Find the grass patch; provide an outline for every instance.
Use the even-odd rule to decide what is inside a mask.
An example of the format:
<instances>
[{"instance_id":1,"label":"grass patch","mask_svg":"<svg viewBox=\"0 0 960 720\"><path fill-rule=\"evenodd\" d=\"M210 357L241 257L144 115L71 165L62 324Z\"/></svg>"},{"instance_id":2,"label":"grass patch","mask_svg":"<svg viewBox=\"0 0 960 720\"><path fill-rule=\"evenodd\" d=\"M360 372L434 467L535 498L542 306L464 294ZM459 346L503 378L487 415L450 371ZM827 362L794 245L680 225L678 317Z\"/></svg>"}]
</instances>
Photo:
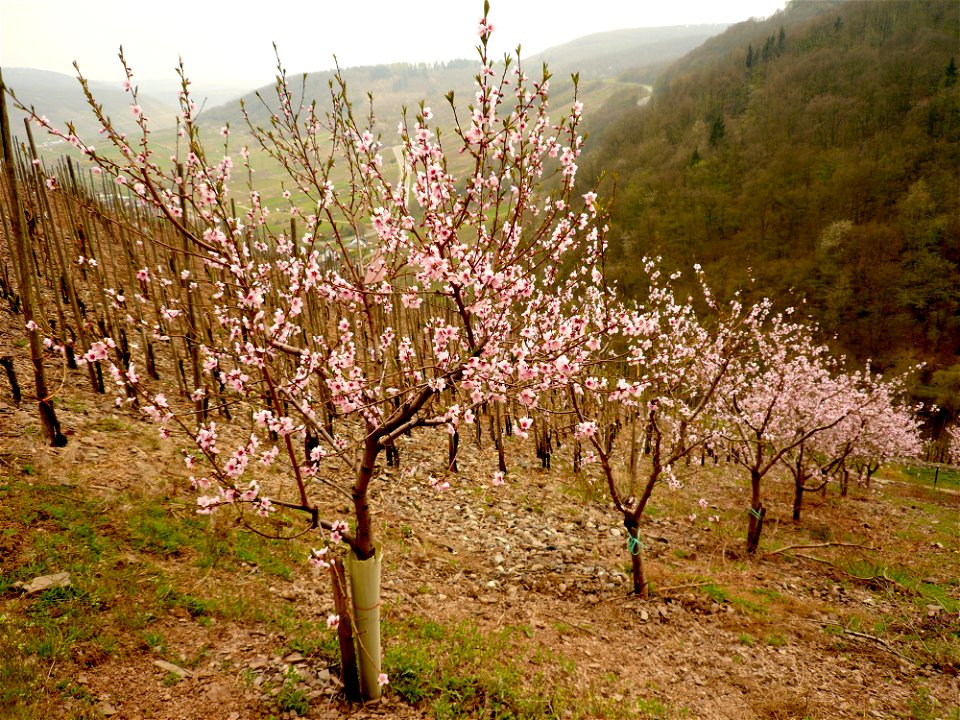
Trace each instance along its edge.
<instances>
[{"instance_id":1,"label":"grass patch","mask_svg":"<svg viewBox=\"0 0 960 720\"><path fill-rule=\"evenodd\" d=\"M925 582L916 572L898 565L858 560L848 564L847 571L875 589L891 592L905 592L913 596L915 604L921 609L925 609L927 605L937 605L950 613L960 612L960 603L952 589L952 583L956 582L955 577L941 583Z\"/></svg>"},{"instance_id":2,"label":"grass patch","mask_svg":"<svg viewBox=\"0 0 960 720\"><path fill-rule=\"evenodd\" d=\"M131 432L136 428L129 421L111 415L107 415L98 418L93 425L93 429L107 433L126 432Z\"/></svg>"},{"instance_id":3,"label":"grass patch","mask_svg":"<svg viewBox=\"0 0 960 720\"><path fill-rule=\"evenodd\" d=\"M228 573L254 565L264 570L263 576L292 577L297 544L278 548L276 543L237 531L217 534L205 518L180 518L168 499L124 496L105 502L74 487L44 484L31 479L5 479L0 488L0 542L5 553L0 581L0 717L38 720L52 716L51 703L56 706L68 697L78 699L69 679L76 670L95 666L114 656L170 651L164 635L153 623L171 615L208 625L211 618L260 620L289 629L290 644L302 652L325 651L314 638L329 636L303 619L283 618L280 609L292 610L287 602L274 611L255 593L246 593L227 583L208 583L198 590L197 571ZM13 584L56 572L70 572L71 584L30 596L22 596ZM303 707L293 687L285 696L288 709ZM75 717L86 717L80 707L74 707Z\"/></svg>"},{"instance_id":4,"label":"grass patch","mask_svg":"<svg viewBox=\"0 0 960 720\"><path fill-rule=\"evenodd\" d=\"M582 691L575 691L575 664L549 647L532 647L523 628L510 626L500 630L486 631L467 621L449 625L413 616L397 623L384 623L385 644L384 667L390 678L390 689L405 701L429 710L434 718L463 718L481 715L491 718L583 717L588 705ZM618 717L649 717L622 707Z\"/></svg>"},{"instance_id":5,"label":"grass patch","mask_svg":"<svg viewBox=\"0 0 960 720\"><path fill-rule=\"evenodd\" d=\"M893 475L899 480L916 484L921 486L933 488L960 489L960 467L944 466L900 465L889 469L888 474Z\"/></svg>"}]
</instances>

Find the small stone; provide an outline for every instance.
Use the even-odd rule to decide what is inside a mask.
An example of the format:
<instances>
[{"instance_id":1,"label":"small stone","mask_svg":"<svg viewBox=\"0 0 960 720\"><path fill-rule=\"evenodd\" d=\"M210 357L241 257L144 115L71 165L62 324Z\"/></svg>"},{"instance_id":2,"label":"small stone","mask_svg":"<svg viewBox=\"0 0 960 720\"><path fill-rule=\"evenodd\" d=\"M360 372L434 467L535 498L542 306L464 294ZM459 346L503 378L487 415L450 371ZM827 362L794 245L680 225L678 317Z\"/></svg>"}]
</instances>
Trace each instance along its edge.
<instances>
[{"instance_id":1,"label":"small stone","mask_svg":"<svg viewBox=\"0 0 960 720\"><path fill-rule=\"evenodd\" d=\"M156 660L153 664L157 667L167 672L174 673L182 677L190 677L194 674L190 671L181 667L163 660Z\"/></svg>"},{"instance_id":2,"label":"small stone","mask_svg":"<svg viewBox=\"0 0 960 720\"><path fill-rule=\"evenodd\" d=\"M667 619L667 609L664 605L660 604L656 608L658 615L663 619Z\"/></svg>"},{"instance_id":3,"label":"small stone","mask_svg":"<svg viewBox=\"0 0 960 720\"><path fill-rule=\"evenodd\" d=\"M108 717L118 714L118 710L114 706L107 702L103 701L97 705L97 708L102 715Z\"/></svg>"},{"instance_id":4,"label":"small stone","mask_svg":"<svg viewBox=\"0 0 960 720\"><path fill-rule=\"evenodd\" d=\"M71 577L69 572L62 572L49 575L36 577L27 583L15 583L15 587L18 587L27 594L34 594L43 592L50 589L56 588L67 587L71 585Z\"/></svg>"},{"instance_id":5,"label":"small stone","mask_svg":"<svg viewBox=\"0 0 960 720\"><path fill-rule=\"evenodd\" d=\"M504 564L505 560L504 556L502 554L498 554L494 556L493 560L495 564L499 566Z\"/></svg>"},{"instance_id":6,"label":"small stone","mask_svg":"<svg viewBox=\"0 0 960 720\"><path fill-rule=\"evenodd\" d=\"M283 662L290 664L303 663L306 659L304 656L298 652L294 652L289 654L283 658Z\"/></svg>"},{"instance_id":7,"label":"small stone","mask_svg":"<svg viewBox=\"0 0 960 720\"><path fill-rule=\"evenodd\" d=\"M640 612L640 618L642 622L647 622L649 619L649 614L646 609L642 609Z\"/></svg>"}]
</instances>

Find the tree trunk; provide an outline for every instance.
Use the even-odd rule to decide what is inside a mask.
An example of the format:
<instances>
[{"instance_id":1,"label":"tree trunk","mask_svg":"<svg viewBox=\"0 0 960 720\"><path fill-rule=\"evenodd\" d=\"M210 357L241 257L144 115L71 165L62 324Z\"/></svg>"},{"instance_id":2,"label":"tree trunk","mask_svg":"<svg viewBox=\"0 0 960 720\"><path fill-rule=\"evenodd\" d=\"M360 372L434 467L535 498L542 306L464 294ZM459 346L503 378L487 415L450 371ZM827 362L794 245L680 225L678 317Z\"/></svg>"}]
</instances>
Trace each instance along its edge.
<instances>
[{"instance_id":1,"label":"tree trunk","mask_svg":"<svg viewBox=\"0 0 960 720\"><path fill-rule=\"evenodd\" d=\"M760 498L760 485L761 477L756 471L751 471L751 485L752 493L746 548L747 552L752 555L756 554L759 546L766 509L763 505Z\"/></svg>"},{"instance_id":2,"label":"tree trunk","mask_svg":"<svg viewBox=\"0 0 960 720\"><path fill-rule=\"evenodd\" d=\"M331 562L331 577L335 610L339 617L338 636L341 655L341 676L347 700L353 702L361 700L356 651L354 644L353 624L351 619L352 613L348 602L343 561L338 557Z\"/></svg>"},{"instance_id":3,"label":"tree trunk","mask_svg":"<svg viewBox=\"0 0 960 720\"><path fill-rule=\"evenodd\" d=\"M457 461L459 445L459 435L457 431L452 432L454 433L448 435L448 472L459 473Z\"/></svg>"},{"instance_id":4,"label":"tree trunk","mask_svg":"<svg viewBox=\"0 0 960 720\"><path fill-rule=\"evenodd\" d=\"M376 460L380 447L378 438L369 437L365 443L364 452L357 471L357 479L352 492L352 497L356 522L356 542L354 549L359 560L366 560L372 557L375 552L372 523L368 494L369 485L373 478Z\"/></svg>"},{"instance_id":5,"label":"tree trunk","mask_svg":"<svg viewBox=\"0 0 960 720\"><path fill-rule=\"evenodd\" d=\"M794 477L795 481L793 505L793 513L792 518L794 522L799 522L801 517L801 512L804 487L804 478L801 472Z\"/></svg>"},{"instance_id":6,"label":"tree trunk","mask_svg":"<svg viewBox=\"0 0 960 720\"><path fill-rule=\"evenodd\" d=\"M643 559L643 547L637 520L629 516L624 522L628 535L627 545L631 560L631 567L633 586L633 593L644 598L648 597L648 584L646 580Z\"/></svg>"},{"instance_id":7,"label":"tree trunk","mask_svg":"<svg viewBox=\"0 0 960 720\"><path fill-rule=\"evenodd\" d=\"M355 542L347 556L347 568L350 578L351 595L356 633L357 652L361 695L364 699L373 700L380 698L381 690L378 680L381 664L380 637L380 582L382 554L374 543L374 536L368 495L369 485L374 476L376 459L380 449L379 438L371 435L367 438L362 458L357 469L357 479L352 492L356 524Z\"/></svg>"},{"instance_id":8,"label":"tree trunk","mask_svg":"<svg viewBox=\"0 0 960 720\"><path fill-rule=\"evenodd\" d=\"M20 387L15 374L12 356L4 356L0 358L0 364L4 369L11 387L14 404L19 406L22 397Z\"/></svg>"}]
</instances>

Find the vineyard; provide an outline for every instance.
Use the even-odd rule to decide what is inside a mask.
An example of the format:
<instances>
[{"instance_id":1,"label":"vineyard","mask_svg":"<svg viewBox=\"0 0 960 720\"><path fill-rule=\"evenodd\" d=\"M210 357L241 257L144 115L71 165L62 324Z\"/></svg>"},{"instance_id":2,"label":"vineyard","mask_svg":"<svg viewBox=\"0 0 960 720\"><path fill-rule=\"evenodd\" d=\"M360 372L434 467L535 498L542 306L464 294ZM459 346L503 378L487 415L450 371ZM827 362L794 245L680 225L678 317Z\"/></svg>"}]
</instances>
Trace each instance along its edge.
<instances>
[{"instance_id":1,"label":"vineyard","mask_svg":"<svg viewBox=\"0 0 960 720\"><path fill-rule=\"evenodd\" d=\"M298 102L280 66L274 112L265 127L249 121L254 147L231 148L232 130L201 125L184 75L176 146L156 146L130 68L124 66L136 134L121 133L89 98L103 130L96 146L31 110L18 145L4 113L0 355L6 375L0 461L0 602L0 706L13 717L334 717L347 710L365 716L814 718L958 717L960 690L960 477L954 465L925 465L920 409L904 401L913 373L887 377L832 356L800 310L775 311L772 302L716 297L700 268L690 268L697 294L681 297L653 258L635 259L647 287L641 302L627 301L605 277L608 208L594 192L575 193L582 107L576 100L562 115L549 105L549 80L486 57L487 19L483 19L475 100L441 138L425 105L400 120L398 146L386 146L337 81L331 85L330 110ZM53 132L80 153L51 166L36 155L36 131ZM252 164L266 156L286 173L282 192L257 190ZM388 174L383 153L403 157Z\"/></svg>"}]
</instances>

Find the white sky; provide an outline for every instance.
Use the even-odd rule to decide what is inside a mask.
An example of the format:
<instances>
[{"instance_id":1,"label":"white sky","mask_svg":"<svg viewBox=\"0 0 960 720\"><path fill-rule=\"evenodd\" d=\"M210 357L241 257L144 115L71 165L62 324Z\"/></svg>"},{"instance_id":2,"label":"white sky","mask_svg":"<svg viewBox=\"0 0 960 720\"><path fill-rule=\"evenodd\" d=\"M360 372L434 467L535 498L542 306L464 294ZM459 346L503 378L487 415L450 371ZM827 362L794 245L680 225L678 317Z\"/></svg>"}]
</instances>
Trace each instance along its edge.
<instances>
[{"instance_id":1,"label":"white sky","mask_svg":"<svg viewBox=\"0 0 960 720\"><path fill-rule=\"evenodd\" d=\"M477 22L482 13L482 0L200 0L0 0L0 67L35 67L73 75L72 61L77 60L86 77L96 80L119 80L123 76L115 56L121 43L139 79L173 78L178 56L183 56L188 74L196 84L224 83L248 86L271 82L274 74L273 41L277 42L285 65L291 73L331 68L334 53L343 67L375 63L432 61L475 56ZM491 41L497 56L522 44L524 56L593 32L623 28L708 23L729 23L770 15L785 5L785 0L492 0L490 18L496 30Z\"/></svg>"}]
</instances>

